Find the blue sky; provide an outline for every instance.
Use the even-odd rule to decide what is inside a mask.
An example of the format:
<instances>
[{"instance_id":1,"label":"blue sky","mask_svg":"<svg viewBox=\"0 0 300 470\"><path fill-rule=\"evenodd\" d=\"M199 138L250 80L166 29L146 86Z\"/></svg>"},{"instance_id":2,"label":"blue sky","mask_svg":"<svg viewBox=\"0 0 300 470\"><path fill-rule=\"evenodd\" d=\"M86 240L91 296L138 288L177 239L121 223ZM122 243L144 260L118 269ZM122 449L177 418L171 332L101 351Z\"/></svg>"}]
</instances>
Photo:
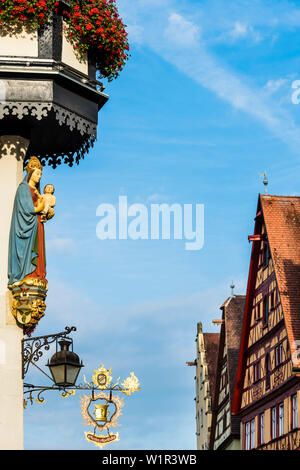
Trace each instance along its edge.
<instances>
[{"instance_id":1,"label":"blue sky","mask_svg":"<svg viewBox=\"0 0 300 470\"><path fill-rule=\"evenodd\" d=\"M89 155L76 167L45 168L42 182L55 184L57 201L56 217L46 224L49 293L46 313L35 333L39 335L62 331L66 325L75 325L74 348L85 364L83 373L88 380L101 364L111 368L115 378L126 378L133 370L141 382L141 391L126 399L120 422L120 441L106 449L196 449L194 369L184 363L195 359L197 322L202 321L205 331L218 331L211 320L220 316L219 307L230 293L230 283L234 280L236 293L245 294L250 253L247 236L252 233L258 193L265 192L260 174L267 171L270 194L299 195L300 106L292 102L293 82L300 79L299 38L300 4L291 1L167 0L119 0L120 13L128 27L132 56L119 79L106 85L110 99L99 114L98 140ZM96 236L96 209L100 203L118 204L119 195L126 195L129 203L205 204L205 241L201 251L185 251L183 240L99 240ZM80 393L64 400L52 392L45 395L46 404L29 406L25 411L25 449L97 449L85 440L79 401ZM38 384L40 375L33 372L25 381Z\"/></svg>"}]
</instances>

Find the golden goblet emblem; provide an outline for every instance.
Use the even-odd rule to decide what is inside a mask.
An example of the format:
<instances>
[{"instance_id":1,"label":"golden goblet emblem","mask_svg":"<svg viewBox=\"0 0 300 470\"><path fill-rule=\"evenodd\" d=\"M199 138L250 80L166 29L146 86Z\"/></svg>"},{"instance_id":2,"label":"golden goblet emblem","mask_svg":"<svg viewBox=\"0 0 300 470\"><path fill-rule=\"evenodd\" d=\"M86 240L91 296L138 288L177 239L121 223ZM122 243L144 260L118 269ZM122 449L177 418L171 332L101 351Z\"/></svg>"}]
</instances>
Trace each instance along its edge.
<instances>
[{"instance_id":1,"label":"golden goblet emblem","mask_svg":"<svg viewBox=\"0 0 300 470\"><path fill-rule=\"evenodd\" d=\"M103 405L95 405L94 415L95 415L97 421L106 423L108 419L108 417L110 413L108 409L109 404L105 404Z\"/></svg>"}]
</instances>

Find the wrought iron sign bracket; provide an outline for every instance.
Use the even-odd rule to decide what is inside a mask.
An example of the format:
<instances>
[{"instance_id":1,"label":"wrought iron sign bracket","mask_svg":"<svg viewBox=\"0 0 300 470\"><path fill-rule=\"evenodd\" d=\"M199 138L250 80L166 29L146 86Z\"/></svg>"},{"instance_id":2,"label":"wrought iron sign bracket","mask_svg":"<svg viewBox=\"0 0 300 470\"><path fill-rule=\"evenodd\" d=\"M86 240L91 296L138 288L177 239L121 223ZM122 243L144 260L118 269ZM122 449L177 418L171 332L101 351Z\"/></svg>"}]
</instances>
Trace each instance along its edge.
<instances>
[{"instance_id":1,"label":"wrought iron sign bracket","mask_svg":"<svg viewBox=\"0 0 300 470\"><path fill-rule=\"evenodd\" d=\"M73 331L76 331L76 327L72 326L73 327L65 327L65 331L54 334L31 338L25 339L22 340L22 376L23 380L31 363L36 367L45 375L52 380L50 376L47 374L40 368L36 364L43 355L44 351L48 351L50 349L50 345L55 342L58 338L67 339L71 339L67 336Z\"/></svg>"}]
</instances>

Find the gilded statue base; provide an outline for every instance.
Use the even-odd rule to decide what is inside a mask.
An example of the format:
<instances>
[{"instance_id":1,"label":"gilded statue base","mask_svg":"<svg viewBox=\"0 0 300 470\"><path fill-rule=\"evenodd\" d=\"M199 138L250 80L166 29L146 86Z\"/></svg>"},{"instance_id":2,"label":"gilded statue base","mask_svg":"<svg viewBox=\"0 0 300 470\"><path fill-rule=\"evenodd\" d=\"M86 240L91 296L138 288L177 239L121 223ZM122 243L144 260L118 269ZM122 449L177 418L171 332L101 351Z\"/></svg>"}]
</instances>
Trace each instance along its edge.
<instances>
[{"instance_id":1,"label":"gilded statue base","mask_svg":"<svg viewBox=\"0 0 300 470\"><path fill-rule=\"evenodd\" d=\"M23 328L25 334L30 334L37 325L39 321L45 314L46 305L45 301L48 288L48 281L32 278L28 278L16 283L8 286L12 293L13 298L11 308L12 314L15 318L19 326Z\"/></svg>"}]
</instances>

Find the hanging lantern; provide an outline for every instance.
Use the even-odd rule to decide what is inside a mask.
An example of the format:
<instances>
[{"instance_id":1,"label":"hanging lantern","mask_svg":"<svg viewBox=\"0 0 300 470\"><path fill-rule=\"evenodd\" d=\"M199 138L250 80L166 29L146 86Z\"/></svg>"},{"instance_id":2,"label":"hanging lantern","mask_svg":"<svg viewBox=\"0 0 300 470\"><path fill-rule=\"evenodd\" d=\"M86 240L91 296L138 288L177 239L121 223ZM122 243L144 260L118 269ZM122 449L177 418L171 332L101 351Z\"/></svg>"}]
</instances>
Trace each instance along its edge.
<instances>
[{"instance_id":1,"label":"hanging lantern","mask_svg":"<svg viewBox=\"0 0 300 470\"><path fill-rule=\"evenodd\" d=\"M54 381L57 386L65 387L68 386L74 386L81 368L83 367L83 365L79 358L77 354L69 350L70 346L73 344L72 341L67 340L63 340L59 342L61 349L62 350L55 353L47 364L49 368L52 375Z\"/></svg>"}]
</instances>

